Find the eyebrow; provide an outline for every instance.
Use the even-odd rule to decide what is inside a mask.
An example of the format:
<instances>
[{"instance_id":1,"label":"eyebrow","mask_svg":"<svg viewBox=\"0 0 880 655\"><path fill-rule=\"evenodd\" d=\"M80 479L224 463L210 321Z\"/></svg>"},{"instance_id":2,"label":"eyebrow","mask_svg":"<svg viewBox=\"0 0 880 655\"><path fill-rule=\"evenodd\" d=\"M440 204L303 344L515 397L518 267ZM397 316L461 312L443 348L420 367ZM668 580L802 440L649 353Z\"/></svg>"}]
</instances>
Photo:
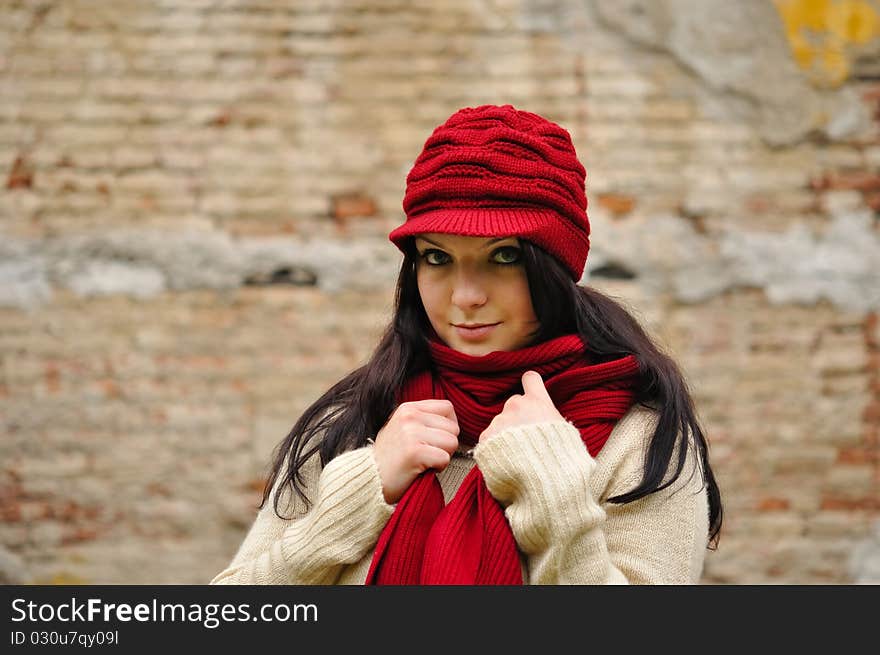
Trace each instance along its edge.
<instances>
[{"instance_id":1,"label":"eyebrow","mask_svg":"<svg viewBox=\"0 0 880 655\"><path fill-rule=\"evenodd\" d=\"M480 248L485 248L495 243L508 239L516 238L512 236L503 237L492 239L484 243ZM425 241L431 244L440 248L448 248L443 245L422 236L416 237Z\"/></svg>"}]
</instances>

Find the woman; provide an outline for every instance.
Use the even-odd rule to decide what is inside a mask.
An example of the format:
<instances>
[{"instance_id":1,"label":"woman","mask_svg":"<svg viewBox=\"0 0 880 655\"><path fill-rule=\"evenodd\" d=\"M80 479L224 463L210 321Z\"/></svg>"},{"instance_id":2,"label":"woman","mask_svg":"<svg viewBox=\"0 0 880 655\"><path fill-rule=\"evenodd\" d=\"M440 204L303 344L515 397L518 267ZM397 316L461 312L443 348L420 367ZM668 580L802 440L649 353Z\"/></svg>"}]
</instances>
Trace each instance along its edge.
<instances>
[{"instance_id":1,"label":"woman","mask_svg":"<svg viewBox=\"0 0 880 655\"><path fill-rule=\"evenodd\" d=\"M578 284L590 249L584 171L566 130L540 116L511 107L486 105L457 111L429 137L409 174L403 205L407 219L389 238L404 254L397 285L393 319L370 360L328 390L302 416L278 448L256 520L230 565L211 584L511 584L698 583L707 546L716 546L722 518L720 496L709 462L706 442L685 383L674 362L656 348L634 318L609 298Z\"/></svg>"}]
</instances>

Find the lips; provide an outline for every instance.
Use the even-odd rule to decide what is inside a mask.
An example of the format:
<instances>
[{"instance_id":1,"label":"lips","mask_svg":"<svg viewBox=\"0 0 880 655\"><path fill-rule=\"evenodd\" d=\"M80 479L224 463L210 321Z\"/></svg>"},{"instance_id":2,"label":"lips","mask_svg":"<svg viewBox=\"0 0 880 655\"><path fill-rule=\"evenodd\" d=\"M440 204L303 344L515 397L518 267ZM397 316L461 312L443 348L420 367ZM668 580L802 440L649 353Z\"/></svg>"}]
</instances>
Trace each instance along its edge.
<instances>
[{"instance_id":1,"label":"lips","mask_svg":"<svg viewBox=\"0 0 880 655\"><path fill-rule=\"evenodd\" d=\"M457 335L461 338L468 341L477 341L482 340L489 336L500 323L472 323L470 324L452 324Z\"/></svg>"}]
</instances>

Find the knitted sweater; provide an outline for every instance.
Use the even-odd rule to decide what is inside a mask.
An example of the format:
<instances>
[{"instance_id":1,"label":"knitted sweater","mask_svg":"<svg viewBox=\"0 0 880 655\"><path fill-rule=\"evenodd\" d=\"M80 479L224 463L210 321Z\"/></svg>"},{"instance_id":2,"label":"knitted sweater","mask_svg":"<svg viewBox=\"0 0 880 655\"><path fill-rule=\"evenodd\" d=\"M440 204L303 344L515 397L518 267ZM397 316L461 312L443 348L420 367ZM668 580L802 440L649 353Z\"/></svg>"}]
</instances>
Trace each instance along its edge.
<instances>
[{"instance_id":1,"label":"knitted sweater","mask_svg":"<svg viewBox=\"0 0 880 655\"><path fill-rule=\"evenodd\" d=\"M627 504L608 503L607 498L632 490L642 478L644 457L656 424L657 412L635 405L617 424L595 459L588 454L577 429L565 420L507 428L473 450L472 457L458 452L438 478L448 503L475 462L480 467L491 495L502 504L520 552L524 584L693 584L700 580L708 536L708 503L696 459L690 451L681 476L668 488ZM270 496L228 567L213 578L210 584L364 584L379 534L395 508L385 502L371 445L338 455L321 470L317 456L310 459L304 471L306 491L313 504L308 510L300 498L287 489L280 507L290 521L276 516Z\"/></svg>"}]
</instances>

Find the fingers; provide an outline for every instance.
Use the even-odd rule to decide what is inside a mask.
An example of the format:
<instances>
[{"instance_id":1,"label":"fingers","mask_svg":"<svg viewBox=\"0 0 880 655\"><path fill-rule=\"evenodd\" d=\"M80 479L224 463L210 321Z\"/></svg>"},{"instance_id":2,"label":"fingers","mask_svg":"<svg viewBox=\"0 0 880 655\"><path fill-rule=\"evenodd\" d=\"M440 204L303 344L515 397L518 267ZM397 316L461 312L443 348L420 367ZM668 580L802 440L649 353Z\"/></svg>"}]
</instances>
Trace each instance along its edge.
<instances>
[{"instance_id":1,"label":"fingers","mask_svg":"<svg viewBox=\"0 0 880 655\"><path fill-rule=\"evenodd\" d=\"M398 425L406 425L422 427L432 427L445 430L455 435L459 435L459 426L451 402L443 400L426 400L403 403L395 411L393 416Z\"/></svg>"},{"instance_id":2,"label":"fingers","mask_svg":"<svg viewBox=\"0 0 880 655\"><path fill-rule=\"evenodd\" d=\"M415 419L423 426L445 431L453 435L458 436L460 431L460 427L456 420L451 419L446 416L442 415L420 412Z\"/></svg>"},{"instance_id":3,"label":"fingers","mask_svg":"<svg viewBox=\"0 0 880 655\"><path fill-rule=\"evenodd\" d=\"M444 430L429 428L424 428L420 433L420 442L431 447L441 449L450 454L454 452L458 447L458 441L457 437Z\"/></svg>"},{"instance_id":4,"label":"fingers","mask_svg":"<svg viewBox=\"0 0 880 655\"><path fill-rule=\"evenodd\" d=\"M549 397L549 395L544 384L542 376L538 372L529 370L525 372L522 377L522 385L525 394L532 393L540 396Z\"/></svg>"},{"instance_id":5,"label":"fingers","mask_svg":"<svg viewBox=\"0 0 880 655\"><path fill-rule=\"evenodd\" d=\"M387 422L379 431L374 442L374 454L382 483L383 494L387 503L397 502L414 478L426 469L444 470L448 465L452 455L458 447L459 427L452 404L449 400L427 399L402 403L396 408Z\"/></svg>"},{"instance_id":6,"label":"fingers","mask_svg":"<svg viewBox=\"0 0 880 655\"><path fill-rule=\"evenodd\" d=\"M449 418L457 423L457 418L451 401L442 399L424 399L426 400L413 401L406 403L402 403L401 408L405 405L410 405L414 408L427 413L438 414Z\"/></svg>"},{"instance_id":7,"label":"fingers","mask_svg":"<svg viewBox=\"0 0 880 655\"><path fill-rule=\"evenodd\" d=\"M443 449L430 446L426 446L422 454L422 462L426 468L434 469L438 471L442 471L448 466L451 459L451 453Z\"/></svg>"}]
</instances>

